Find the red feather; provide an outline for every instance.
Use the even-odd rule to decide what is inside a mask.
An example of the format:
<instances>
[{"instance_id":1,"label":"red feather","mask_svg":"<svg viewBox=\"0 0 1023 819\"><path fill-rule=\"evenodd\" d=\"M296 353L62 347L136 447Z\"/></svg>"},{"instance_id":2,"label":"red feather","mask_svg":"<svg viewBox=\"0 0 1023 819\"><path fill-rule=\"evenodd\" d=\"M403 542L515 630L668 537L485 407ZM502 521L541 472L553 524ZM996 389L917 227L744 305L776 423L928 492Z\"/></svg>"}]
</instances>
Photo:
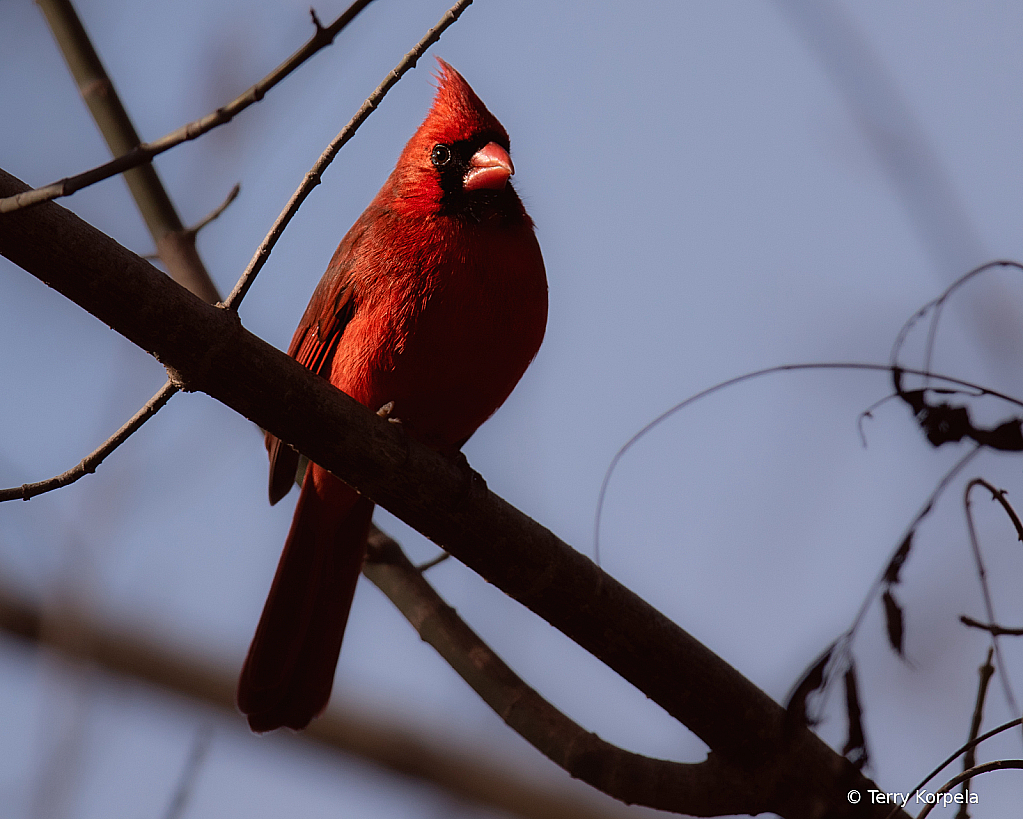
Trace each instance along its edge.
<instances>
[{"instance_id":1,"label":"red feather","mask_svg":"<svg viewBox=\"0 0 1023 819\"><path fill-rule=\"evenodd\" d=\"M547 321L547 282L532 223L508 179L512 172L508 134L459 74L442 60L439 87L429 114L404 149L387 182L341 242L314 293L291 342L289 354L372 410L393 402L391 417L400 421L409 435L436 449L454 453L505 400L540 347ZM284 550L239 682L238 701L253 730L265 731L284 726L301 729L326 706L348 615L365 552L372 503L316 465L309 466ZM268 434L271 503L284 497L294 480L299 457L295 451Z\"/></svg>"}]
</instances>

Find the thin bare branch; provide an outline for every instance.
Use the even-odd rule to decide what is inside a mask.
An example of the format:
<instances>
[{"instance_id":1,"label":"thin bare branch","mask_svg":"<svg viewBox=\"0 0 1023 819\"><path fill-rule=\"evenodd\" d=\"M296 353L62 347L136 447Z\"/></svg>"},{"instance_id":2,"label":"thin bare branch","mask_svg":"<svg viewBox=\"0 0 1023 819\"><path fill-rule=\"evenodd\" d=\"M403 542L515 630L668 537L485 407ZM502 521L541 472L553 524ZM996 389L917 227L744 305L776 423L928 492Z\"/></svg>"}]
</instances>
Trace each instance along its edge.
<instances>
[{"instance_id":1,"label":"thin bare branch","mask_svg":"<svg viewBox=\"0 0 1023 819\"><path fill-rule=\"evenodd\" d=\"M1001 505L1009 518L1016 532L1018 539L1023 543L1023 523L1020 519L1014 508L1007 499L1005 490L996 487L982 478L976 478L971 482L986 489L992 494L992 499Z\"/></svg>"},{"instance_id":2,"label":"thin bare branch","mask_svg":"<svg viewBox=\"0 0 1023 819\"><path fill-rule=\"evenodd\" d=\"M188 756L163 819L179 819L184 815L209 752L213 736L213 727L208 723L200 726L196 733Z\"/></svg>"},{"instance_id":3,"label":"thin bare branch","mask_svg":"<svg viewBox=\"0 0 1023 819\"><path fill-rule=\"evenodd\" d=\"M946 758L912 789L910 793L915 793L921 790L946 767L961 755L989 739L1023 724L1023 719L1018 718L1002 724L960 747ZM899 809L896 805L884 819L893 819L899 814Z\"/></svg>"},{"instance_id":4,"label":"thin bare branch","mask_svg":"<svg viewBox=\"0 0 1023 819\"><path fill-rule=\"evenodd\" d=\"M230 191L224 202L196 224L186 229L186 233L194 237L204 228L222 215L225 210L232 204L239 194L241 185L237 182Z\"/></svg>"},{"instance_id":5,"label":"thin bare branch","mask_svg":"<svg viewBox=\"0 0 1023 819\"><path fill-rule=\"evenodd\" d=\"M933 794L933 801L929 800L916 819L924 819L937 804L945 807L955 803L954 798L950 791L961 783L984 773L1000 770L1023 769L1023 759L1005 759L982 764L974 767L954 777L947 782ZM952 799L942 799L943 794Z\"/></svg>"},{"instance_id":6,"label":"thin bare branch","mask_svg":"<svg viewBox=\"0 0 1023 819\"><path fill-rule=\"evenodd\" d=\"M997 501L1000 497L1004 503L1004 499L999 491L982 479L976 478L968 483L964 490L963 499L970 545L975 562L985 607L989 623L994 624L998 621L994 611L993 599L987 580L987 574L980 547L972 512L970 493L975 486L981 486L989 489ZM1001 649L999 635L991 631L991 640L996 660L999 677L1010 712L1019 714L1019 710L1009 674Z\"/></svg>"},{"instance_id":7,"label":"thin bare branch","mask_svg":"<svg viewBox=\"0 0 1023 819\"><path fill-rule=\"evenodd\" d=\"M989 389L975 383L929 371L899 366L893 362L890 366L856 362L819 362L778 365L761 369L725 380L703 390L670 407L639 430L616 452L605 472L598 495L593 528L593 550L596 560L599 564L599 554L601 519L611 479L618 465L631 448L662 423L692 405L716 393L759 378L784 372L795 372L837 370L886 371L894 375L900 373L924 377L966 389L977 394L999 399L1023 409L1023 400L999 391ZM1020 263L1004 261L990 264L1018 265Z\"/></svg>"},{"instance_id":8,"label":"thin bare branch","mask_svg":"<svg viewBox=\"0 0 1023 819\"><path fill-rule=\"evenodd\" d=\"M317 27L313 36L296 52L266 76L233 101L200 119L187 124L153 142L140 144L110 162L75 176L63 179L46 186L0 199L0 215L57 198L70 195L87 186L150 162L154 157L186 141L197 138L216 127L231 121L236 115L264 97L266 93L317 52L331 44L336 37L372 0L357 0L328 27Z\"/></svg>"},{"instance_id":9,"label":"thin bare branch","mask_svg":"<svg viewBox=\"0 0 1023 819\"><path fill-rule=\"evenodd\" d=\"M989 647L985 662L978 670L978 690L968 738L968 743L972 742L977 739L983 718L985 700L990 680L995 670L992 664L993 648ZM963 763L964 773L976 767L976 745L971 745L964 754ZM957 812L956 819L969 819L968 802L964 801ZM962 783L962 792L965 796L969 792L970 779L965 779Z\"/></svg>"},{"instance_id":10,"label":"thin bare branch","mask_svg":"<svg viewBox=\"0 0 1023 819\"><path fill-rule=\"evenodd\" d=\"M322 175L339 151L354 135L360 126L377 107L388 92L406 72L415 66L418 60L430 45L438 41L444 31L456 21L473 0L458 0L442 17L439 21L399 63L370 95L348 123L331 142L307 174L271 228L224 304L228 309L237 310L257 275L266 262L273 248L288 224L304 201L321 180Z\"/></svg>"},{"instance_id":11,"label":"thin bare branch","mask_svg":"<svg viewBox=\"0 0 1023 819\"><path fill-rule=\"evenodd\" d=\"M451 557L447 552L442 552L439 555L418 565L415 567L418 572L422 574Z\"/></svg>"},{"instance_id":12,"label":"thin bare branch","mask_svg":"<svg viewBox=\"0 0 1023 819\"><path fill-rule=\"evenodd\" d=\"M0 502L15 499L27 500L33 497L71 484L88 474L92 474L103 461L109 455L168 402L178 389L175 385L168 381L134 416L96 450L87 456L75 467L48 480L6 489L0 490Z\"/></svg>"},{"instance_id":13,"label":"thin bare branch","mask_svg":"<svg viewBox=\"0 0 1023 819\"><path fill-rule=\"evenodd\" d=\"M184 228L168 195L152 165L148 164L126 172L125 176L134 199L160 251L160 256L172 277L189 290L210 303L217 303L220 297L195 247L195 238L199 230L218 217L238 195L241 187L236 184L222 204L193 228ZM114 155L123 154L139 143L136 131L82 24L69 0L38 0L85 101ZM95 471L101 462L166 404L177 388L168 381L124 426L75 467L48 480L0 491L0 502L16 498L25 499L66 486Z\"/></svg>"},{"instance_id":14,"label":"thin bare branch","mask_svg":"<svg viewBox=\"0 0 1023 819\"><path fill-rule=\"evenodd\" d=\"M968 627L986 631L997 636L1023 636L1023 628L1012 628L990 623L984 623L974 619L966 615L961 615L959 619L962 623Z\"/></svg>"},{"instance_id":15,"label":"thin bare branch","mask_svg":"<svg viewBox=\"0 0 1023 819\"><path fill-rule=\"evenodd\" d=\"M925 348L924 371L929 373L934 347L934 342L942 311L945 304L956 291L977 276L999 267L1007 267L1023 272L1023 264L1013 260L1001 259L987 262L975 267L955 280L939 295L918 309L901 327L892 348L891 359L893 367L899 366L898 357L913 327L930 312L931 318L927 332L927 340Z\"/></svg>"}]
</instances>

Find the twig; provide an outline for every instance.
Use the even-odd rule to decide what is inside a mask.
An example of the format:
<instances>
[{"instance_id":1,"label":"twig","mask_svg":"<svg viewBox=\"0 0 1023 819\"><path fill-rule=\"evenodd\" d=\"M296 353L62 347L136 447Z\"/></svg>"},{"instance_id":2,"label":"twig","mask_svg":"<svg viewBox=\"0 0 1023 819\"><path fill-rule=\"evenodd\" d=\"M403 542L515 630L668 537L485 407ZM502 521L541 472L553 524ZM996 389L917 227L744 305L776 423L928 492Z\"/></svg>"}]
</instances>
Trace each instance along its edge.
<instances>
[{"instance_id":1,"label":"twig","mask_svg":"<svg viewBox=\"0 0 1023 819\"><path fill-rule=\"evenodd\" d=\"M971 549L976 565L988 620L992 625L997 622L994 610L993 601L987 581L986 569L984 564L973 518L970 497L971 490L976 486L983 486L989 489L997 500L1001 495L999 491L982 479L976 478L968 483L964 490L963 500ZM1010 712L1019 714L1019 711L1006 664L1002 654L998 634L991 632L991 641L998 667L999 676Z\"/></svg>"},{"instance_id":2,"label":"twig","mask_svg":"<svg viewBox=\"0 0 1023 819\"><path fill-rule=\"evenodd\" d=\"M915 793L921 790L939 773L959 756L990 738L1019 726L1023 723L1023 718L1017 718L1000 725L962 746L947 757L910 791ZM899 808L895 806L885 819L891 819L899 812Z\"/></svg>"},{"instance_id":3,"label":"twig","mask_svg":"<svg viewBox=\"0 0 1023 819\"><path fill-rule=\"evenodd\" d=\"M975 391L980 395L989 396L1023 408L1023 400L998 391L989 389L965 380L919 369L890 365L853 362L820 362L780 365L761 369L725 380L694 394L666 410L634 434L615 454L605 472L598 495L594 519L593 542L594 559L599 565L599 551L601 518L611 477L627 452L650 432L669 418L693 404L718 392L748 381L783 372L826 370L850 370L899 372L938 380L951 385ZM1003 264L1018 264L1012 261Z\"/></svg>"},{"instance_id":4,"label":"twig","mask_svg":"<svg viewBox=\"0 0 1023 819\"><path fill-rule=\"evenodd\" d=\"M212 742L213 734L212 726L208 723L199 727L193 740L192 746L163 819L179 819L183 816L203 766L208 756L208 752Z\"/></svg>"},{"instance_id":5,"label":"twig","mask_svg":"<svg viewBox=\"0 0 1023 819\"><path fill-rule=\"evenodd\" d=\"M823 688L825 693L820 706L823 710L825 697L830 689L834 672L845 669L850 662L848 657L851 653L853 639L882 588L889 587L895 582L892 578L891 570L893 566L900 567L908 555L908 546L918 526L930 512L940 496L949 485L980 451L980 447L974 447L948 470L931 493L907 528L884 568L870 586L850 627L834 641L828 651L832 656L824 666L826 673L823 679L815 688ZM820 662L816 660L814 665L804 673L801 679L806 680L810 671Z\"/></svg>"},{"instance_id":6,"label":"twig","mask_svg":"<svg viewBox=\"0 0 1023 819\"><path fill-rule=\"evenodd\" d=\"M451 557L447 552L442 552L439 555L416 566L416 570L421 574L438 565Z\"/></svg>"},{"instance_id":7,"label":"twig","mask_svg":"<svg viewBox=\"0 0 1023 819\"><path fill-rule=\"evenodd\" d=\"M27 500L33 497L71 484L88 474L94 473L103 460L159 410L179 389L168 381L135 415L104 443L80 462L76 467L47 480L31 484L0 490L0 502L15 499Z\"/></svg>"},{"instance_id":8,"label":"twig","mask_svg":"<svg viewBox=\"0 0 1023 819\"><path fill-rule=\"evenodd\" d=\"M263 98L265 94L317 52L331 44L335 38L372 0L357 0L328 27L317 27L316 32L302 47L265 77L228 104L201 118L185 125L153 142L141 144L110 162L75 176L63 179L44 187L0 199L0 214L72 194L85 187L149 162L156 156L186 141L194 139L217 127L230 121L239 113Z\"/></svg>"},{"instance_id":9,"label":"twig","mask_svg":"<svg viewBox=\"0 0 1023 819\"><path fill-rule=\"evenodd\" d=\"M217 207L209 214L194 225L185 229L186 233L194 238L202 229L218 218L230 206L240 193L240 184L236 183L232 188L222 204Z\"/></svg>"},{"instance_id":10,"label":"twig","mask_svg":"<svg viewBox=\"0 0 1023 819\"><path fill-rule=\"evenodd\" d=\"M333 160L338 152L352 137L361 125L376 108L389 91L407 71L414 67L418 60L429 46L438 41L444 31L454 23L473 0L458 0L442 17L439 21L399 63L370 95L352 118L331 142L307 174L264 239L241 277L224 303L227 308L237 310L256 276L266 262L272 250L285 228L309 194L320 183L322 174Z\"/></svg>"},{"instance_id":11,"label":"twig","mask_svg":"<svg viewBox=\"0 0 1023 819\"><path fill-rule=\"evenodd\" d=\"M947 794L959 784L975 776L992 771L1012 769L1023 769L1023 759L1007 759L985 763L970 769L954 777L932 794L936 797ZM945 805L944 800L936 799L928 803L916 819L924 819L938 803Z\"/></svg>"},{"instance_id":12,"label":"twig","mask_svg":"<svg viewBox=\"0 0 1023 819\"><path fill-rule=\"evenodd\" d=\"M220 296L195 248L195 237L200 230L219 216L237 197L241 187L236 184L222 204L195 226L184 228L170 199L153 166L148 164L125 172L126 181L160 251L161 259L174 279L204 300L217 304ZM133 125L82 24L69 0L38 0L83 96L112 153L119 155L138 145L139 140ZM159 410L178 389L168 381L124 426L74 468L48 480L0 491L0 502L16 498L26 499L70 484L95 471L99 464Z\"/></svg>"},{"instance_id":13,"label":"twig","mask_svg":"<svg viewBox=\"0 0 1023 819\"><path fill-rule=\"evenodd\" d=\"M918 309L901 327L891 352L891 362L893 367L898 367L898 355L905 343L911 329L930 312L933 312L928 330L923 370L929 373L937 326L940 320L940 314L945 303L955 291L977 276L997 267L1010 267L1023 272L1023 264L1013 260L1002 259L987 262L972 269L958 278L939 295Z\"/></svg>"},{"instance_id":14,"label":"twig","mask_svg":"<svg viewBox=\"0 0 1023 819\"><path fill-rule=\"evenodd\" d=\"M887 402L899 397L894 393L885 396L872 404L866 409L861 411L857 419L857 425L863 447L866 449L868 445L867 438L863 422L867 419L873 419L875 411Z\"/></svg>"},{"instance_id":15,"label":"twig","mask_svg":"<svg viewBox=\"0 0 1023 819\"><path fill-rule=\"evenodd\" d=\"M1003 627L996 624L983 623L972 618L966 615L961 615L959 619L965 626L986 631L994 635L1017 636L1023 636L1023 628L1015 628Z\"/></svg>"},{"instance_id":16,"label":"twig","mask_svg":"<svg viewBox=\"0 0 1023 819\"><path fill-rule=\"evenodd\" d=\"M968 742L973 742L977 738L983 718L984 704L989 683L995 669L991 663L993 655L993 647L989 647L985 663L978 670L979 676L977 696L969 733ZM976 766L976 745L971 745L964 755L963 766L964 772L969 771ZM969 819L969 813L965 797L969 790L970 778L962 782L963 787L964 801L958 811L956 819Z\"/></svg>"},{"instance_id":17,"label":"twig","mask_svg":"<svg viewBox=\"0 0 1023 819\"><path fill-rule=\"evenodd\" d=\"M972 482L987 489L992 494L992 499L1001 505L1009 518L1017 534L1018 539L1023 543L1023 524L1013 507L1006 498L1006 491L998 488L982 478L976 478Z\"/></svg>"},{"instance_id":18,"label":"twig","mask_svg":"<svg viewBox=\"0 0 1023 819\"><path fill-rule=\"evenodd\" d=\"M905 545L925 518L929 515L940 496L949 485L982 449L976 445L963 456L946 472L917 513L899 541L899 546L894 550L890 559L886 562L884 570L873 583L860 608L848 632L850 636L856 632L863 621L873 601L882 587L889 584L889 568L899 556L904 563L907 554L898 555L905 550Z\"/></svg>"}]
</instances>

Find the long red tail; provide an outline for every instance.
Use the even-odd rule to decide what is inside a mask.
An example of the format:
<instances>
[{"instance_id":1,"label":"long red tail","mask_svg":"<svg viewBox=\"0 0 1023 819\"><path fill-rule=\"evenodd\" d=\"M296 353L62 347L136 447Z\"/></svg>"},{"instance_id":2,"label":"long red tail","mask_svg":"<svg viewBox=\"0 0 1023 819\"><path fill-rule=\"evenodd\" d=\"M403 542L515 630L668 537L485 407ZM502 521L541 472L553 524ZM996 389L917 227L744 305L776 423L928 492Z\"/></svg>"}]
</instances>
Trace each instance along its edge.
<instances>
[{"instance_id":1,"label":"long red tail","mask_svg":"<svg viewBox=\"0 0 1023 819\"><path fill-rule=\"evenodd\" d=\"M264 609L241 674L238 691L238 704L253 731L262 732L286 726L299 731L324 709L329 698L342 640L365 552L373 504L318 466L310 464L301 491L292 524Z\"/></svg>"}]
</instances>

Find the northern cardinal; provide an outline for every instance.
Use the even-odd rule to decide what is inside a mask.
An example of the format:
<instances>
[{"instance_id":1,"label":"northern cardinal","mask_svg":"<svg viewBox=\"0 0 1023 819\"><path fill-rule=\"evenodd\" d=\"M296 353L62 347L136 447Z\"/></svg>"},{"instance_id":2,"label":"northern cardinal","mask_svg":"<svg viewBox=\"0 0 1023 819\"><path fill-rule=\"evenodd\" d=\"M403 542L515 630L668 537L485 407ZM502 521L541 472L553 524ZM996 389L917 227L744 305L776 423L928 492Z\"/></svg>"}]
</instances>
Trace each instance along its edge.
<instances>
[{"instance_id":1,"label":"northern cardinal","mask_svg":"<svg viewBox=\"0 0 1023 819\"><path fill-rule=\"evenodd\" d=\"M544 336L547 316L547 280L533 225L509 180L513 172L507 132L458 73L441 59L438 89L427 117L405 147L382 189L341 241L313 295L292 340L288 354L360 402L402 424L408 435L433 448L454 455L472 434L505 401L535 355ZM238 703L253 731L264 732L286 725L299 731L326 707L364 553L374 504L316 464L309 464L281 559L239 680ZM268 433L271 504L286 495L296 477L299 454Z\"/></svg>"}]
</instances>

